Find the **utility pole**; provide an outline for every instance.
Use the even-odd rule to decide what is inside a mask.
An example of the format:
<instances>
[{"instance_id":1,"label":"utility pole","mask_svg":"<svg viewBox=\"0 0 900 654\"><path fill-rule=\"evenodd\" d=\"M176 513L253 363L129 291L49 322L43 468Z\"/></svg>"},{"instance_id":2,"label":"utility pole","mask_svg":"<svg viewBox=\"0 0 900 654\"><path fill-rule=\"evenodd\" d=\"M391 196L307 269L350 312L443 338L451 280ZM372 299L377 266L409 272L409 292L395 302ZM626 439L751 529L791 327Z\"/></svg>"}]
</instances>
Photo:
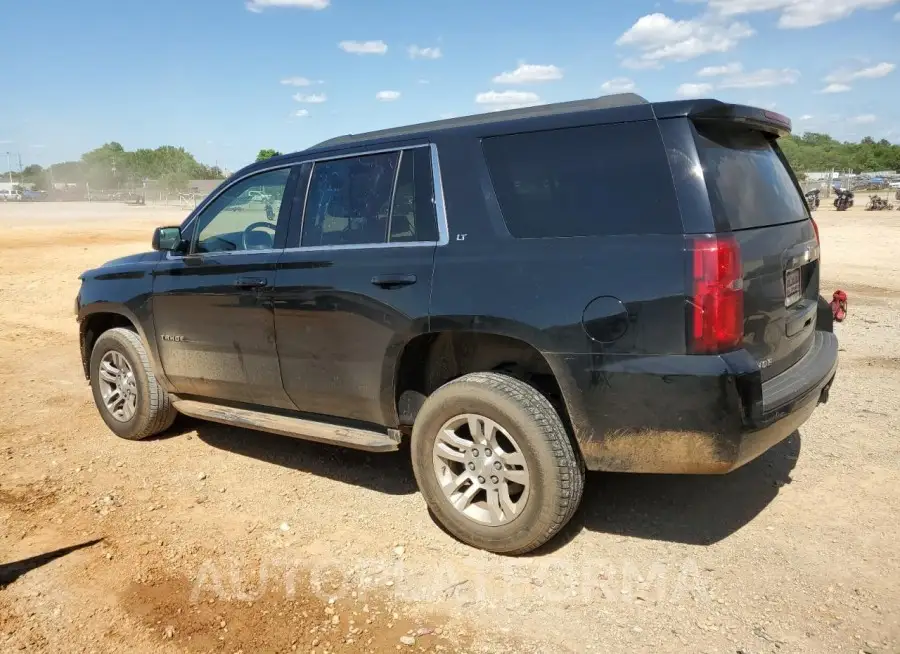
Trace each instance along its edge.
<instances>
[{"instance_id":1,"label":"utility pole","mask_svg":"<svg viewBox=\"0 0 900 654\"><path fill-rule=\"evenodd\" d=\"M13 179L12 178L11 157L11 153L7 151L6 153L7 159L7 164L8 172L10 187L10 192L12 192Z\"/></svg>"}]
</instances>

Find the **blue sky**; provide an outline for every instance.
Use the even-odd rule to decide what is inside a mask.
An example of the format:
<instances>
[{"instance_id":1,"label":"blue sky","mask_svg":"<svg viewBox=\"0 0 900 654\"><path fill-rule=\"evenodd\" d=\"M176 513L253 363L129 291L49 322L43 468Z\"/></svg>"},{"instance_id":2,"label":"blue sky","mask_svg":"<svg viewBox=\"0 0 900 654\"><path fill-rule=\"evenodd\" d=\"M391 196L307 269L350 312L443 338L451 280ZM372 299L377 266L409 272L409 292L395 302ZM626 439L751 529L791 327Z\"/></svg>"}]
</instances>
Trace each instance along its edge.
<instances>
[{"instance_id":1,"label":"blue sky","mask_svg":"<svg viewBox=\"0 0 900 654\"><path fill-rule=\"evenodd\" d=\"M824 131L852 141L866 135L900 141L900 0L704 0L604 2L593 0L390 0L157 0L150 2L44 0L2 1L0 51L5 73L0 86L0 151L21 152L24 164L63 161L112 139L128 148L183 145L204 162L234 169L250 161L261 147L295 151L332 136L512 106L592 97L618 90L635 90L652 101L694 95L771 107L793 118L796 131Z\"/></svg>"}]
</instances>

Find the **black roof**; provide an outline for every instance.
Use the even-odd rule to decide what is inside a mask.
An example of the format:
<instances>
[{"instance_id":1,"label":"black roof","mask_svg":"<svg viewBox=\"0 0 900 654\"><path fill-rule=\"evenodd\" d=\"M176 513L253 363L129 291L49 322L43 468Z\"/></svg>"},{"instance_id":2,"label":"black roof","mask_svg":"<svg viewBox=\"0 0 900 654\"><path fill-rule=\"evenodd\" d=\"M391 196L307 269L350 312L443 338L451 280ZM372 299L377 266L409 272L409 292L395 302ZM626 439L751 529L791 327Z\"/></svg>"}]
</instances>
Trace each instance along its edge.
<instances>
[{"instance_id":1,"label":"black roof","mask_svg":"<svg viewBox=\"0 0 900 654\"><path fill-rule=\"evenodd\" d=\"M459 136L483 136L492 133L505 133L566 127L593 122L622 122L690 116L700 119L734 119L750 121L757 127L782 133L790 132L790 122L786 117L757 108L728 104L712 99L694 99L652 103L637 94L623 93L588 99L478 114L357 134L350 134L326 140L300 152L287 154L248 166L238 174L244 174L255 169L326 153L338 152L360 146L384 145L390 148L392 142L403 140L441 138L459 131Z\"/></svg>"},{"instance_id":2,"label":"black roof","mask_svg":"<svg viewBox=\"0 0 900 654\"><path fill-rule=\"evenodd\" d=\"M439 131L500 123L522 119L543 117L641 105L649 105L648 101L639 95L631 93L609 95L590 99L548 104L466 116L358 134L350 134L333 138L314 145L306 151L337 148L380 140L391 140L428 134Z\"/></svg>"}]
</instances>

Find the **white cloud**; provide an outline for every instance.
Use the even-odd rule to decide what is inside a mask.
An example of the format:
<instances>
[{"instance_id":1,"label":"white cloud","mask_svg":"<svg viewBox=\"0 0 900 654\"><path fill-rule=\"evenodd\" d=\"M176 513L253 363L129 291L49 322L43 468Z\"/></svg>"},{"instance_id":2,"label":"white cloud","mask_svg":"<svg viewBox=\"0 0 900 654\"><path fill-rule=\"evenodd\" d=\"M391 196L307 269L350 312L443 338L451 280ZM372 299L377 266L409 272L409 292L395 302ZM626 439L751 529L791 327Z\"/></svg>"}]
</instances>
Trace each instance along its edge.
<instances>
[{"instance_id":1,"label":"white cloud","mask_svg":"<svg viewBox=\"0 0 900 654\"><path fill-rule=\"evenodd\" d=\"M309 111L306 109L300 109L298 110L292 114L295 117L300 117L300 118L309 116Z\"/></svg>"},{"instance_id":2,"label":"white cloud","mask_svg":"<svg viewBox=\"0 0 900 654\"><path fill-rule=\"evenodd\" d=\"M604 82L601 86L602 90L608 93L623 93L635 91L636 85L634 81L626 77L617 77Z\"/></svg>"},{"instance_id":3,"label":"white cloud","mask_svg":"<svg viewBox=\"0 0 900 654\"><path fill-rule=\"evenodd\" d=\"M322 10L326 8L330 5L330 0L249 0L246 4L247 9L255 13L259 13L266 8L273 7L292 7L315 10Z\"/></svg>"},{"instance_id":4,"label":"white cloud","mask_svg":"<svg viewBox=\"0 0 900 654\"><path fill-rule=\"evenodd\" d=\"M773 11L780 11L778 26L785 29L792 29L813 27L845 18L858 10L865 9L874 10L894 4L897 0L708 0L709 7L723 16L732 16L758 12Z\"/></svg>"},{"instance_id":5,"label":"white cloud","mask_svg":"<svg viewBox=\"0 0 900 654\"><path fill-rule=\"evenodd\" d=\"M744 73L740 73L726 77L719 83L720 88L757 88L770 87L793 84L799 80L800 76L800 72L795 69L786 68L784 69L761 69L756 71Z\"/></svg>"},{"instance_id":6,"label":"white cloud","mask_svg":"<svg viewBox=\"0 0 900 654\"><path fill-rule=\"evenodd\" d=\"M846 83L858 79L875 79L883 77L889 74L896 68L895 64L887 62L882 62L875 65L863 68L855 69L844 68L834 72L824 78L825 82L842 83Z\"/></svg>"},{"instance_id":7,"label":"white cloud","mask_svg":"<svg viewBox=\"0 0 900 654\"><path fill-rule=\"evenodd\" d=\"M851 87L848 85L840 83L830 83L818 92L823 93L830 94L847 92L851 90Z\"/></svg>"},{"instance_id":8,"label":"white cloud","mask_svg":"<svg viewBox=\"0 0 900 654\"><path fill-rule=\"evenodd\" d=\"M10 140L0 140L0 145L5 145L14 143L16 141Z\"/></svg>"},{"instance_id":9,"label":"white cloud","mask_svg":"<svg viewBox=\"0 0 900 654\"><path fill-rule=\"evenodd\" d=\"M327 101L327 97L325 93L313 94L305 95L298 93L293 96L294 100L301 103L318 104L323 103Z\"/></svg>"},{"instance_id":10,"label":"white cloud","mask_svg":"<svg viewBox=\"0 0 900 654\"><path fill-rule=\"evenodd\" d=\"M399 91L389 90L384 90L376 93L376 99L380 101L387 102L394 101L400 98L401 94Z\"/></svg>"},{"instance_id":11,"label":"white cloud","mask_svg":"<svg viewBox=\"0 0 900 654\"><path fill-rule=\"evenodd\" d=\"M316 84L322 84L322 80L311 80L307 78L299 76L284 78L280 82L282 85L299 87L304 87Z\"/></svg>"},{"instance_id":12,"label":"white cloud","mask_svg":"<svg viewBox=\"0 0 900 654\"><path fill-rule=\"evenodd\" d=\"M740 22L725 22L706 17L688 20L674 20L661 12L642 16L636 23L617 39L616 44L622 46L632 46L641 50L640 60L647 62L658 62L663 60L684 61L706 54L718 52L726 52L734 48L740 40L751 37L755 32L748 24Z\"/></svg>"},{"instance_id":13,"label":"white cloud","mask_svg":"<svg viewBox=\"0 0 900 654\"><path fill-rule=\"evenodd\" d=\"M348 53L364 55L367 54L375 54L382 55L386 53L388 49L387 45L383 40L363 41L354 41L346 40L339 43L338 47Z\"/></svg>"},{"instance_id":14,"label":"white cloud","mask_svg":"<svg viewBox=\"0 0 900 654\"><path fill-rule=\"evenodd\" d=\"M42 144L33 144L28 147L35 149L42 149L46 147L46 145Z\"/></svg>"},{"instance_id":15,"label":"white cloud","mask_svg":"<svg viewBox=\"0 0 900 654\"><path fill-rule=\"evenodd\" d=\"M430 84L430 80L425 78L424 78L416 80L418 81L416 82L421 85L426 85Z\"/></svg>"},{"instance_id":16,"label":"white cloud","mask_svg":"<svg viewBox=\"0 0 900 654\"><path fill-rule=\"evenodd\" d=\"M408 53L411 59L415 59L419 58L426 59L437 59L442 57L442 53L440 47L427 47L421 48L415 44L408 47Z\"/></svg>"},{"instance_id":17,"label":"white cloud","mask_svg":"<svg viewBox=\"0 0 900 654\"><path fill-rule=\"evenodd\" d=\"M682 83L676 90L676 96L683 98L694 98L709 94L713 89L713 85L708 83Z\"/></svg>"},{"instance_id":18,"label":"white cloud","mask_svg":"<svg viewBox=\"0 0 900 654\"><path fill-rule=\"evenodd\" d=\"M561 79L563 76L562 70L554 65L538 65L522 63L513 71L508 71L494 77L492 82L502 84L517 84L532 83L550 81Z\"/></svg>"},{"instance_id":19,"label":"white cloud","mask_svg":"<svg viewBox=\"0 0 900 654\"><path fill-rule=\"evenodd\" d=\"M877 121L877 117L873 114L861 114L850 119L850 122L856 124L869 124L873 123Z\"/></svg>"},{"instance_id":20,"label":"white cloud","mask_svg":"<svg viewBox=\"0 0 900 654\"><path fill-rule=\"evenodd\" d=\"M900 22L900 12L898 12L893 16L893 20L897 22Z\"/></svg>"},{"instance_id":21,"label":"white cloud","mask_svg":"<svg viewBox=\"0 0 900 654\"><path fill-rule=\"evenodd\" d=\"M702 77L710 77L726 75L733 75L742 71L742 63L735 62L720 66L711 66L705 67L698 71L697 76Z\"/></svg>"},{"instance_id":22,"label":"white cloud","mask_svg":"<svg viewBox=\"0 0 900 654\"><path fill-rule=\"evenodd\" d=\"M813 115L805 114L801 115L798 119L798 121L805 122L813 119L814 117Z\"/></svg>"},{"instance_id":23,"label":"white cloud","mask_svg":"<svg viewBox=\"0 0 900 654\"><path fill-rule=\"evenodd\" d=\"M531 92L510 90L499 92L493 91L478 93L475 98L476 104L485 105L492 111L518 108L536 105L541 103L541 98L535 93Z\"/></svg>"},{"instance_id":24,"label":"white cloud","mask_svg":"<svg viewBox=\"0 0 900 654\"><path fill-rule=\"evenodd\" d=\"M452 112L444 112L439 115L439 118L443 120L447 119L451 119L456 117L456 114Z\"/></svg>"}]
</instances>

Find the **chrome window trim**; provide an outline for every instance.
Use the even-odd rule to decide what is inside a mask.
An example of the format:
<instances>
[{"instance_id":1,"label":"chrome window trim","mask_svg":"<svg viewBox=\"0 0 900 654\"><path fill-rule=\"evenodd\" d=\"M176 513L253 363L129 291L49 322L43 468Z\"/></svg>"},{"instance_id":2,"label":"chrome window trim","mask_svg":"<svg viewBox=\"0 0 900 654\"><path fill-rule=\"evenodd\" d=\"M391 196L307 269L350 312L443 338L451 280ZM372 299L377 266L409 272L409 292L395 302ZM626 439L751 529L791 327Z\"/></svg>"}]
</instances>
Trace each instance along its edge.
<instances>
[{"instance_id":1,"label":"chrome window trim","mask_svg":"<svg viewBox=\"0 0 900 654\"><path fill-rule=\"evenodd\" d=\"M449 244L449 231L438 149L434 142L414 145L386 148L318 157L280 164L256 170L233 180L219 189L214 196L207 199L202 206L184 225L182 229L187 229L212 202L234 185L256 175L280 169L312 164L304 196L300 233L301 239L309 190L316 163L320 162L351 158L423 148L429 148L430 152L435 211L438 229L438 241L424 241L384 243L289 247L284 249L246 250L232 252L206 253L198 253L190 255L172 255L171 251L167 251L166 258L172 260L182 259L186 256L202 256L206 254L233 256L243 254L274 252L289 252L347 250L410 247L428 247L443 246Z\"/></svg>"},{"instance_id":2,"label":"chrome window trim","mask_svg":"<svg viewBox=\"0 0 900 654\"><path fill-rule=\"evenodd\" d=\"M281 253L284 249L270 248L258 249L244 250L211 252L195 253L171 256L171 252L167 252L167 258L174 260L180 260L187 257L200 258L227 256L234 256L256 254L262 254Z\"/></svg>"}]
</instances>

